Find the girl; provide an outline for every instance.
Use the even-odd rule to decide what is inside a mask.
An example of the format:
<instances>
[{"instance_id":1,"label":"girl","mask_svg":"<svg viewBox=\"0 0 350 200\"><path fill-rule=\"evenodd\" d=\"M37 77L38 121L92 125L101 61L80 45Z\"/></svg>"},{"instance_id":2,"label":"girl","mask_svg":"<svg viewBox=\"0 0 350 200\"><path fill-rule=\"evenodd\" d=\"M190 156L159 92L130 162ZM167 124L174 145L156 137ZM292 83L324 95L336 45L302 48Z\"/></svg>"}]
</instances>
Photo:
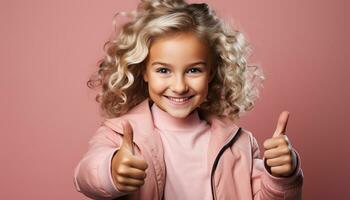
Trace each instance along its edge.
<instances>
[{"instance_id":1,"label":"girl","mask_svg":"<svg viewBox=\"0 0 350 200\"><path fill-rule=\"evenodd\" d=\"M301 199L303 175L298 154L292 147L286 135L288 112L281 113L274 135L264 142L265 154L261 160L257 141L250 132L236 126L234 122L243 112L251 110L258 95L258 84L263 77L258 68L247 65L246 58L248 51L248 46L242 34L227 28L224 24L206 4L188 4L182 0L142 0L138 7L137 12L131 13L132 20L123 26L118 37L107 43L107 54L100 65L98 82L103 91L97 98L105 115L106 119L91 140L89 149L75 169L74 180L76 189L92 199L145 199L149 200L162 199L238 199L242 200ZM95 83L92 78L88 83Z\"/></svg>"}]
</instances>

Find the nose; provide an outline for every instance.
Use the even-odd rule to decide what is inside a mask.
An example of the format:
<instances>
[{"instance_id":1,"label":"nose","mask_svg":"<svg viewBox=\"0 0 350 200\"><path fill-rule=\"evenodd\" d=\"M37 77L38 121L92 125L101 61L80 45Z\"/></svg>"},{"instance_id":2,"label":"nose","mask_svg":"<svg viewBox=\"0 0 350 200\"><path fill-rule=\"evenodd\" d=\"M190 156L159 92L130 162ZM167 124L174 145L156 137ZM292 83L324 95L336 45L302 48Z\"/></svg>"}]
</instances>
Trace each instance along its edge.
<instances>
[{"instance_id":1,"label":"nose","mask_svg":"<svg viewBox=\"0 0 350 200\"><path fill-rule=\"evenodd\" d=\"M172 81L171 88L172 91L177 94L183 94L188 92L189 88L187 83L186 82L185 78L182 76L178 76L173 78L175 79Z\"/></svg>"}]
</instances>

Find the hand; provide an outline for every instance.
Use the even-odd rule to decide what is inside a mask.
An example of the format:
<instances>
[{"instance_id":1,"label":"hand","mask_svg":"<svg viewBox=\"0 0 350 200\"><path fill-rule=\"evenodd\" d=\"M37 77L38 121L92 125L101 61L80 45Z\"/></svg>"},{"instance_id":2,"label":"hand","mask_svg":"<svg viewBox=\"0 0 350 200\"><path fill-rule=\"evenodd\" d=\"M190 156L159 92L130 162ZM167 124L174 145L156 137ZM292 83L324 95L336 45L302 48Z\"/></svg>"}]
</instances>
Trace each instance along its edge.
<instances>
[{"instance_id":1,"label":"hand","mask_svg":"<svg viewBox=\"0 0 350 200\"><path fill-rule=\"evenodd\" d=\"M272 137L266 140L263 145L265 149L264 156L266 159L266 163L270 168L271 174L278 177L281 176L287 176L291 175L294 171L296 167L296 155L292 148L291 144L286 134L286 129L289 116L289 112L285 111L280 114L278 121L277 127Z\"/></svg>"},{"instance_id":2,"label":"hand","mask_svg":"<svg viewBox=\"0 0 350 200\"><path fill-rule=\"evenodd\" d=\"M121 147L114 156L112 160L112 176L115 184L119 191L128 193L136 191L144 184L144 180L146 176L146 170L148 166L145 160L134 155L133 142L133 131L131 125L126 121L122 121L123 131L123 141Z\"/></svg>"}]
</instances>

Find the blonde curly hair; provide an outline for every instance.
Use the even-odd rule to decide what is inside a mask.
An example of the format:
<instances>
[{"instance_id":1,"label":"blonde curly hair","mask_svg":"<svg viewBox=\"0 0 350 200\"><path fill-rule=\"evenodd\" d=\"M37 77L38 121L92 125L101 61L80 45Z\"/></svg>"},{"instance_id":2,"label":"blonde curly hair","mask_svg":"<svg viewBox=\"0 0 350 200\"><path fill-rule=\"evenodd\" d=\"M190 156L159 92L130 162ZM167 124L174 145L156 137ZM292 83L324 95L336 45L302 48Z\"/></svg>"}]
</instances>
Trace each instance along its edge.
<instances>
[{"instance_id":1,"label":"blonde curly hair","mask_svg":"<svg viewBox=\"0 0 350 200\"><path fill-rule=\"evenodd\" d=\"M191 31L207 43L214 61L212 65L215 74L213 80L209 83L207 99L200 105L200 110L220 116L226 116L232 119L239 118L241 114L253 108L255 101L259 95L259 87L264 77L260 67L247 65L247 58L250 48L242 33L231 28L216 16L215 12L205 3L197 4L189 4L182 0L141 0L136 11L116 13L132 18L129 22L122 25L118 32L105 43L106 56L99 61L99 69L87 82L89 88L102 87L102 92L96 96L96 101L99 102L104 116L109 117L117 117L123 114L142 101L149 97L147 84L143 79L145 64L153 40L166 34Z\"/></svg>"}]
</instances>

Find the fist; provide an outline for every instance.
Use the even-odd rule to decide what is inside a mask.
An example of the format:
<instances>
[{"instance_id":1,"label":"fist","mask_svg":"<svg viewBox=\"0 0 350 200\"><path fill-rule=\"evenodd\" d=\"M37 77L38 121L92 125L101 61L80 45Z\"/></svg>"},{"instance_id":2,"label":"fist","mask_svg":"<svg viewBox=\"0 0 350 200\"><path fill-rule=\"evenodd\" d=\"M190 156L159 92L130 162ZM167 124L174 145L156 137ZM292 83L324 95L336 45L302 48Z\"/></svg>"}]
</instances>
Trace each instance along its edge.
<instances>
[{"instance_id":1,"label":"fist","mask_svg":"<svg viewBox=\"0 0 350 200\"><path fill-rule=\"evenodd\" d=\"M289 112L285 111L280 114L278 121L277 127L272 137L264 141L263 145L265 150L264 155L266 160L266 164L270 169L272 175L278 177L283 177L291 175L294 171L296 167L296 155L292 148L291 144L286 134L286 128L289 116Z\"/></svg>"},{"instance_id":2,"label":"fist","mask_svg":"<svg viewBox=\"0 0 350 200\"><path fill-rule=\"evenodd\" d=\"M123 139L122 144L120 148L114 156L112 160L112 176L115 184L119 191L127 193L134 192L138 190L144 183L146 175L145 169L146 170L148 166L145 160L134 155L133 140L133 131L131 125L126 121L122 121L123 131Z\"/></svg>"}]
</instances>

